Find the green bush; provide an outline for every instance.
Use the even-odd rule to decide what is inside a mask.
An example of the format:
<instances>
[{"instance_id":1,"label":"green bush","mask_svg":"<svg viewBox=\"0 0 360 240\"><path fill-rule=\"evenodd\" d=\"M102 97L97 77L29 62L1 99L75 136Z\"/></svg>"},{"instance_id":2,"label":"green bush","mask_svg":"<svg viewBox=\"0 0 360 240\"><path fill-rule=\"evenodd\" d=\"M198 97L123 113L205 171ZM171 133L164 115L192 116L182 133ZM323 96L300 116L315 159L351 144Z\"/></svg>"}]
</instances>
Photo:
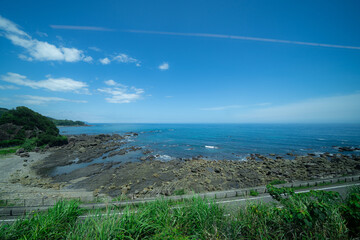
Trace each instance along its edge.
<instances>
[{"instance_id":1,"label":"green bush","mask_svg":"<svg viewBox=\"0 0 360 240\"><path fill-rule=\"evenodd\" d=\"M31 139L26 139L24 143L20 146L23 148L27 151L32 151L37 145L36 146L37 138L29 138Z\"/></svg>"},{"instance_id":2,"label":"green bush","mask_svg":"<svg viewBox=\"0 0 360 240\"><path fill-rule=\"evenodd\" d=\"M267 187L269 194L283 206L283 208L277 212L282 220L281 225L287 230L286 232L287 238L300 238L300 236L313 239L344 239L347 235L347 228L344 219L342 218L340 209L342 205L342 200L340 196L337 192L312 191L304 193L295 194L292 188L276 188L269 184Z\"/></svg>"},{"instance_id":3,"label":"green bush","mask_svg":"<svg viewBox=\"0 0 360 240\"><path fill-rule=\"evenodd\" d=\"M250 190L250 191L249 195L252 196L257 196L260 194L255 190Z\"/></svg>"},{"instance_id":4,"label":"green bush","mask_svg":"<svg viewBox=\"0 0 360 240\"><path fill-rule=\"evenodd\" d=\"M36 142L37 146L49 145L51 147L56 146L60 146L68 143L68 140L66 136L60 136L62 135L56 136L45 134L40 134Z\"/></svg>"},{"instance_id":5,"label":"green bush","mask_svg":"<svg viewBox=\"0 0 360 240\"><path fill-rule=\"evenodd\" d=\"M272 181L268 184L273 185L275 185L287 183L285 182L287 181L276 179Z\"/></svg>"},{"instance_id":6,"label":"green bush","mask_svg":"<svg viewBox=\"0 0 360 240\"><path fill-rule=\"evenodd\" d=\"M344 202L344 205L342 209L342 212L345 219L351 235L354 237L360 237L360 186L356 186L351 188Z\"/></svg>"}]
</instances>

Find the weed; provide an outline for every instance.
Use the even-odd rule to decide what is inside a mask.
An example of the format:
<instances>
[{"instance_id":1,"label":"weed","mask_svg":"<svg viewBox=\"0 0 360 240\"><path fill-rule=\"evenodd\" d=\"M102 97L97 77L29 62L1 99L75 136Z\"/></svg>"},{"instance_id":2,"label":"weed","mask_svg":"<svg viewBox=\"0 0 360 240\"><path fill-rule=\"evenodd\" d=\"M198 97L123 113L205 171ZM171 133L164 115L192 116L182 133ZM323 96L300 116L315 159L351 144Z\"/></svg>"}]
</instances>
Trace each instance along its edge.
<instances>
[{"instance_id":1,"label":"weed","mask_svg":"<svg viewBox=\"0 0 360 240\"><path fill-rule=\"evenodd\" d=\"M283 180L276 179L272 181L268 184L274 185L277 185L286 183L286 181L284 180Z\"/></svg>"},{"instance_id":2,"label":"weed","mask_svg":"<svg viewBox=\"0 0 360 240\"><path fill-rule=\"evenodd\" d=\"M250 191L249 195L252 196L257 196L260 194L255 190L250 190Z\"/></svg>"},{"instance_id":3,"label":"weed","mask_svg":"<svg viewBox=\"0 0 360 240\"><path fill-rule=\"evenodd\" d=\"M179 189L174 191L174 195L180 196L178 195L184 195L185 194L185 190L183 189Z\"/></svg>"}]
</instances>

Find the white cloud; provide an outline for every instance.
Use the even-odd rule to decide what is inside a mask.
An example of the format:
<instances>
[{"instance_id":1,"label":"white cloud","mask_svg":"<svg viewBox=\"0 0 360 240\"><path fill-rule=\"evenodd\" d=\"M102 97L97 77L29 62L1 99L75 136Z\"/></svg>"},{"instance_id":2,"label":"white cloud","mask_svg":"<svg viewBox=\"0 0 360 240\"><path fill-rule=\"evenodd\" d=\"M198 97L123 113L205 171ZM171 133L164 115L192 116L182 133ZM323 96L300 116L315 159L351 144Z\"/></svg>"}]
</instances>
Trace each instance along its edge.
<instances>
[{"instance_id":1,"label":"white cloud","mask_svg":"<svg viewBox=\"0 0 360 240\"><path fill-rule=\"evenodd\" d=\"M94 59L90 56L88 56L83 59L85 62L92 62L93 60Z\"/></svg>"},{"instance_id":2,"label":"white cloud","mask_svg":"<svg viewBox=\"0 0 360 240\"><path fill-rule=\"evenodd\" d=\"M122 63L135 63L136 66L139 67L141 66L141 62L138 60L127 55L122 53L123 54L119 54L114 57L111 58L113 59L109 59L108 57L100 59L99 60L100 62L105 65L111 63L113 61L119 62Z\"/></svg>"},{"instance_id":3,"label":"white cloud","mask_svg":"<svg viewBox=\"0 0 360 240\"><path fill-rule=\"evenodd\" d=\"M15 45L25 48L29 56L23 55L25 54L20 54L19 57L24 60L31 61L35 60L42 61L58 61L73 62L84 61L89 62L89 57L85 56L82 51L75 48L59 47L56 46L47 42L41 41L34 39L23 31L19 29L17 25L9 20L4 18L0 16L0 29L4 33L0 36L4 36L8 39Z\"/></svg>"},{"instance_id":4,"label":"white cloud","mask_svg":"<svg viewBox=\"0 0 360 240\"><path fill-rule=\"evenodd\" d=\"M166 70L170 69L169 68L169 64L166 62L162 63L162 64L158 66L159 69L163 71Z\"/></svg>"},{"instance_id":5,"label":"white cloud","mask_svg":"<svg viewBox=\"0 0 360 240\"><path fill-rule=\"evenodd\" d=\"M100 92L105 93L111 95L111 97L105 98L106 101L110 103L130 103L142 98L141 97L145 90L133 87L128 88L128 87L118 83L112 80L105 81L105 83L109 86L116 86L112 88L102 88L97 90Z\"/></svg>"},{"instance_id":6,"label":"white cloud","mask_svg":"<svg viewBox=\"0 0 360 240\"><path fill-rule=\"evenodd\" d=\"M110 63L111 62L109 58L105 57L107 58L104 58L99 60L101 63L105 65Z\"/></svg>"},{"instance_id":7,"label":"white cloud","mask_svg":"<svg viewBox=\"0 0 360 240\"><path fill-rule=\"evenodd\" d=\"M6 32L13 34L15 34L21 36L30 37L26 33L18 28L18 26L9 20L0 16L0 29L6 30Z\"/></svg>"},{"instance_id":8,"label":"white cloud","mask_svg":"<svg viewBox=\"0 0 360 240\"><path fill-rule=\"evenodd\" d=\"M101 52L101 49L96 47L89 47L89 49L97 52Z\"/></svg>"},{"instance_id":9,"label":"white cloud","mask_svg":"<svg viewBox=\"0 0 360 240\"><path fill-rule=\"evenodd\" d=\"M0 90L11 90L20 89L18 87L10 85L0 85Z\"/></svg>"},{"instance_id":10,"label":"white cloud","mask_svg":"<svg viewBox=\"0 0 360 240\"><path fill-rule=\"evenodd\" d=\"M118 84L113 80L108 80L104 82L105 84L109 86L114 86Z\"/></svg>"},{"instance_id":11,"label":"white cloud","mask_svg":"<svg viewBox=\"0 0 360 240\"><path fill-rule=\"evenodd\" d=\"M49 77L45 80L37 81L30 80L25 76L16 73L12 73L10 72L5 75L1 76L1 80L11 83L16 84L21 86L25 86L30 87L35 89L42 88L47 89L52 91L65 92L88 93L87 84L83 82L72 80L74 79L68 78L55 78Z\"/></svg>"},{"instance_id":12,"label":"white cloud","mask_svg":"<svg viewBox=\"0 0 360 240\"><path fill-rule=\"evenodd\" d=\"M137 59L127 56L129 55L124 54L120 54L116 56L112 59L114 60L122 63L137 63L138 61Z\"/></svg>"},{"instance_id":13,"label":"white cloud","mask_svg":"<svg viewBox=\"0 0 360 240\"><path fill-rule=\"evenodd\" d=\"M360 93L355 94L313 99L307 100L305 101L278 106L257 109L238 115L239 120L242 122L250 122L289 123L337 123L360 122Z\"/></svg>"},{"instance_id":14,"label":"white cloud","mask_svg":"<svg viewBox=\"0 0 360 240\"><path fill-rule=\"evenodd\" d=\"M87 103L87 101L81 100L73 100L61 98L55 97L47 97L39 96L27 95L23 95L19 97L26 99L22 101L23 103L33 105L39 105L48 103L53 102L66 102L83 103Z\"/></svg>"},{"instance_id":15,"label":"white cloud","mask_svg":"<svg viewBox=\"0 0 360 240\"><path fill-rule=\"evenodd\" d=\"M116 82L116 81L109 79L111 80L104 81L105 84L109 86L114 86L123 88L127 88L128 87L124 85Z\"/></svg>"}]
</instances>

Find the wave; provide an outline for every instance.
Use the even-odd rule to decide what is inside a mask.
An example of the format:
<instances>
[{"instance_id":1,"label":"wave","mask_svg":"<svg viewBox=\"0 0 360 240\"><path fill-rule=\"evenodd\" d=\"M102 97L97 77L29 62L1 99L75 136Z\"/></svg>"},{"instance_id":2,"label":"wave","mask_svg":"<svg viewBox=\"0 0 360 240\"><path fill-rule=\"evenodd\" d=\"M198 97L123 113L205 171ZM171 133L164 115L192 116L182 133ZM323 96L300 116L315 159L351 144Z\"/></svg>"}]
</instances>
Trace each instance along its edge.
<instances>
[{"instance_id":1,"label":"wave","mask_svg":"<svg viewBox=\"0 0 360 240\"><path fill-rule=\"evenodd\" d=\"M170 161L174 159L174 158L168 155L156 155L156 159L162 161Z\"/></svg>"},{"instance_id":2,"label":"wave","mask_svg":"<svg viewBox=\"0 0 360 240\"><path fill-rule=\"evenodd\" d=\"M205 148L210 149L218 149L218 147L217 146L205 145Z\"/></svg>"}]
</instances>

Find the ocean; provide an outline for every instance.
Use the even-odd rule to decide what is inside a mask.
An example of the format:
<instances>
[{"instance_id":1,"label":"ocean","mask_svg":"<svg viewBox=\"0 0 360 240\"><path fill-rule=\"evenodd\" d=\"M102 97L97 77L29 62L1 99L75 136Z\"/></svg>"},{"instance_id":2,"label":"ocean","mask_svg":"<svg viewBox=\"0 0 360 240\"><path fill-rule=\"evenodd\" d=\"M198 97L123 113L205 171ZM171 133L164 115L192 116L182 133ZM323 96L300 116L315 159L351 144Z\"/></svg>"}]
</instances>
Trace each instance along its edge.
<instances>
[{"instance_id":1,"label":"ocean","mask_svg":"<svg viewBox=\"0 0 360 240\"><path fill-rule=\"evenodd\" d=\"M288 153L303 155L310 153L320 154L325 152L334 153L339 153L338 147L353 147L360 148L360 124L105 124L97 123L87 127L60 127L60 133L65 135L80 134L111 134L115 133L122 134L129 132L135 132L139 134L137 137L129 138L127 145L141 146L144 149L151 149L158 159L165 161L177 158L188 158L200 156L210 159L217 160L229 159L230 160L245 160L248 155L257 153L267 155L273 153L284 157ZM360 154L359 150L351 152L343 152L343 154Z\"/></svg>"}]
</instances>

